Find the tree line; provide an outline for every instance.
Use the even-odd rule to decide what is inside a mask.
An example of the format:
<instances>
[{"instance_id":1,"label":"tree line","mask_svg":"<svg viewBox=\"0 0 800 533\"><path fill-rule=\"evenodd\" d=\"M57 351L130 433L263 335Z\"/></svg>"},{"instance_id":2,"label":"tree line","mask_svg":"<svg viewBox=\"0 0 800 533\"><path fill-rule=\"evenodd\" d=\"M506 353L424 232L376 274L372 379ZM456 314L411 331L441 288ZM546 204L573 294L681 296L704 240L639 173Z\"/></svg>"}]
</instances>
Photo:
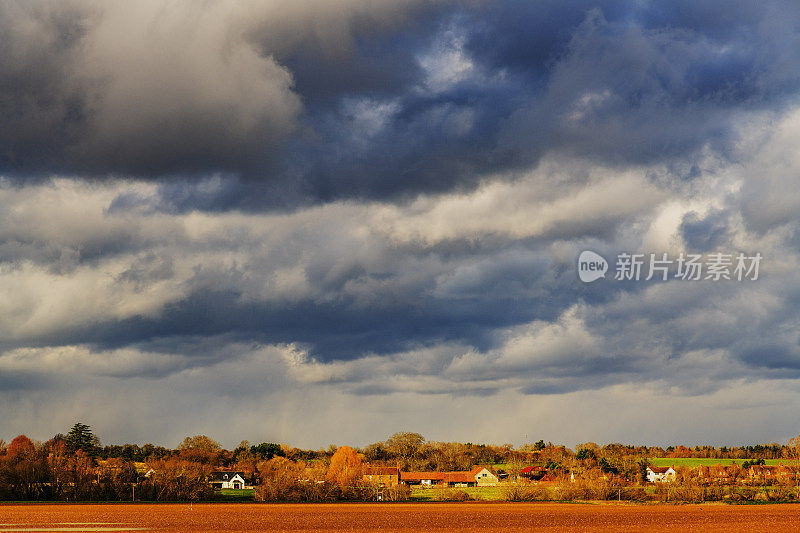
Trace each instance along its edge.
<instances>
[{"instance_id":1,"label":"tree line","mask_svg":"<svg viewBox=\"0 0 800 533\"><path fill-rule=\"evenodd\" d=\"M764 444L728 447L698 446L670 446L666 448L630 445L583 443L573 449L542 440L521 446L428 441L419 433L399 432L385 440L359 448L332 445L325 449L309 450L271 442L252 444L244 440L231 451L206 435L188 436L174 448L145 444L103 445L88 425L78 422L65 434L58 434L44 442L36 442L23 434L6 443L0 439L0 500L104 501L192 501L213 499L215 495L209 481L212 472L220 469L240 471L256 487L255 498L264 501L326 501L348 499L405 499L408 488L399 487L390 489L366 486L361 480L364 466L393 466L405 471L466 471L477 465L497 465L496 473L514 476L527 466L538 465L561 479L576 469L587 473L586 479L595 476L625 486L642 484L649 458L656 457L734 459L746 459L754 464L770 459L798 458L796 444Z\"/></svg>"}]
</instances>

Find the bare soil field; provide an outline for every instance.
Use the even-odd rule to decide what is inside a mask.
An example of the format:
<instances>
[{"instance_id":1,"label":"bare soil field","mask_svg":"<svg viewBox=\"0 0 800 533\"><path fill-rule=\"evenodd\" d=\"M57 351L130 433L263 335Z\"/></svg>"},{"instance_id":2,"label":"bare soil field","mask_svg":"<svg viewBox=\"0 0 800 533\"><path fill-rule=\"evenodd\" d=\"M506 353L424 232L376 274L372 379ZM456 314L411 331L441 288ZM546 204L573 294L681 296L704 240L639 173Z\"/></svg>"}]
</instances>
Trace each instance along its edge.
<instances>
[{"instance_id":1,"label":"bare soil field","mask_svg":"<svg viewBox=\"0 0 800 533\"><path fill-rule=\"evenodd\" d=\"M131 504L41 504L0 505L0 532L17 531L143 531L188 532L211 531L249 532L308 531L320 532L345 531L507 531L512 532L543 531L580 531L584 532L669 530L687 532L727 532L738 531L759 532L800 531L800 504L741 506L719 505L644 505L470 502L466 503L368 504Z\"/></svg>"}]
</instances>

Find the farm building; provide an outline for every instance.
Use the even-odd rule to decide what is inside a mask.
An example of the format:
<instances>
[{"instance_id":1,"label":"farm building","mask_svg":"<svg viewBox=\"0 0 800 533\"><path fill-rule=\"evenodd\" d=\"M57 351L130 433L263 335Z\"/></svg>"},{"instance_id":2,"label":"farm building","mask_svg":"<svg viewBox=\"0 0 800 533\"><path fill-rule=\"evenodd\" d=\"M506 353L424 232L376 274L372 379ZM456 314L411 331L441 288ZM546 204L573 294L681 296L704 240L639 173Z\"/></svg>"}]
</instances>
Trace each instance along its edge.
<instances>
[{"instance_id":1,"label":"farm building","mask_svg":"<svg viewBox=\"0 0 800 533\"><path fill-rule=\"evenodd\" d=\"M400 475L401 482L407 485L412 485L435 486L442 485L444 484L445 474L444 472L401 472Z\"/></svg>"},{"instance_id":2,"label":"farm building","mask_svg":"<svg viewBox=\"0 0 800 533\"><path fill-rule=\"evenodd\" d=\"M486 468L481 466L477 466L469 473L472 474L478 486L495 486L499 482L499 478L493 473Z\"/></svg>"},{"instance_id":3,"label":"farm building","mask_svg":"<svg viewBox=\"0 0 800 533\"><path fill-rule=\"evenodd\" d=\"M476 477L471 472L445 472L444 485L451 487L472 487L477 485Z\"/></svg>"},{"instance_id":4,"label":"farm building","mask_svg":"<svg viewBox=\"0 0 800 533\"><path fill-rule=\"evenodd\" d=\"M383 487L397 486L400 482L400 473L398 468L394 467L365 467L362 478L364 482Z\"/></svg>"},{"instance_id":5,"label":"farm building","mask_svg":"<svg viewBox=\"0 0 800 533\"><path fill-rule=\"evenodd\" d=\"M475 486L477 483L473 475L469 472L440 472L435 471L431 472L401 472L401 481L407 485L436 486Z\"/></svg>"},{"instance_id":6,"label":"farm building","mask_svg":"<svg viewBox=\"0 0 800 533\"><path fill-rule=\"evenodd\" d=\"M547 469L542 466L529 466L522 469L519 474L520 478L529 480L534 481L538 481L547 474Z\"/></svg>"}]
</instances>

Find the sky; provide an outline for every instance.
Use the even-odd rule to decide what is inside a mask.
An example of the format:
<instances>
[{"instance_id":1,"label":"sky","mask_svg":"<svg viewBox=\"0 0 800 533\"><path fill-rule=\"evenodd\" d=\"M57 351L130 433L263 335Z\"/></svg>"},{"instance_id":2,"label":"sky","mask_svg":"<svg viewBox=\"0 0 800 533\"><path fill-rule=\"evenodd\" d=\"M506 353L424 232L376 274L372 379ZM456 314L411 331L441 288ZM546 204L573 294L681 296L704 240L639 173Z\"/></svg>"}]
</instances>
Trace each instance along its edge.
<instances>
[{"instance_id":1,"label":"sky","mask_svg":"<svg viewBox=\"0 0 800 533\"><path fill-rule=\"evenodd\" d=\"M207 434L229 448L246 439L315 448L335 444L366 445L401 431L417 431L430 440L522 444L535 441L697 445L784 442L800 432L800 59L800 5L791 1L425 1L421 0L117 1L0 2L0 439L23 433L43 441L82 420L106 443L149 442L174 447L187 435ZM615 280L616 258L622 253L763 256L757 279L664 279ZM578 277L578 255L592 250L609 261L607 276L587 284Z\"/></svg>"}]
</instances>

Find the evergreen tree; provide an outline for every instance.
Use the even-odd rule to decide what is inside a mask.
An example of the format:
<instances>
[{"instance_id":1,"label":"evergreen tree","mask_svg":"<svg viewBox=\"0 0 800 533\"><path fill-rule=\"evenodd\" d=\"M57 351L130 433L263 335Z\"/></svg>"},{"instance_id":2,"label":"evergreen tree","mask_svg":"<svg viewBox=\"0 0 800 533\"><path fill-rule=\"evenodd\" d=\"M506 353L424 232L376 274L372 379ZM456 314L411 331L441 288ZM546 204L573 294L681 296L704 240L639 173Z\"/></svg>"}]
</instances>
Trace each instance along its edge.
<instances>
[{"instance_id":1,"label":"evergreen tree","mask_svg":"<svg viewBox=\"0 0 800 533\"><path fill-rule=\"evenodd\" d=\"M284 453L280 445L275 443L262 443L250 447L250 452L255 455L267 460L271 459L276 456L283 456Z\"/></svg>"},{"instance_id":2,"label":"evergreen tree","mask_svg":"<svg viewBox=\"0 0 800 533\"><path fill-rule=\"evenodd\" d=\"M92 455L96 452L99 446L99 439L93 433L88 425L78 422L72 428L66 436L66 444L69 449L74 452L80 450Z\"/></svg>"}]
</instances>

